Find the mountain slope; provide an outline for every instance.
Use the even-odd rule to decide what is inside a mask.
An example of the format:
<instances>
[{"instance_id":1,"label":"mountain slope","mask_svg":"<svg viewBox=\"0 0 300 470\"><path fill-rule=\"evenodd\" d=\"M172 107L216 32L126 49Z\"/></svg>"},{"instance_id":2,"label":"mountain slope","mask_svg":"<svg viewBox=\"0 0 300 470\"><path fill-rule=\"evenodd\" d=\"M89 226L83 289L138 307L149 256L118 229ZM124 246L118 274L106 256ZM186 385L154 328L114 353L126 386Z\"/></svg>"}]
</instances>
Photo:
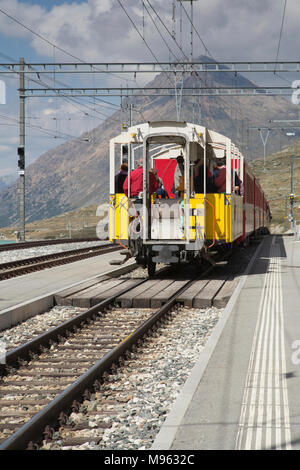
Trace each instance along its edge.
<instances>
[{"instance_id":1,"label":"mountain slope","mask_svg":"<svg viewBox=\"0 0 300 470\"><path fill-rule=\"evenodd\" d=\"M26 222L32 221L54 216L79 207L107 201L109 189L108 184L109 161L108 156L109 139L120 132L121 114L119 111L91 132L84 134L82 138L65 143L41 155L26 171ZM287 118L292 119L299 119L299 107L280 97L256 97L202 97L200 123L230 137L242 149L249 159L262 154L262 145L258 132L246 129L250 126L266 123L271 119ZM159 96L159 91L156 97L138 97L131 99L137 109L134 113L134 123L155 120L176 120L175 97ZM244 77L230 73L216 73L208 74L203 73L196 75L184 77L184 87L203 85L241 86L254 85ZM18 182L0 192L0 226L6 226L15 223L18 219ZM186 120L199 122L199 109L191 97L186 97L182 102L181 120ZM285 135L275 133L269 140L268 151L275 151L288 141ZM174 75L159 74L148 86L169 86L169 78L174 82ZM83 138L91 140L84 143ZM203 61L209 59L201 57Z\"/></svg>"},{"instance_id":2,"label":"mountain slope","mask_svg":"<svg viewBox=\"0 0 300 470\"><path fill-rule=\"evenodd\" d=\"M286 228L290 226L289 222L284 217L290 213L290 207L289 196L291 192L291 161L290 157L293 155L300 155L300 140L296 140L293 146L289 146L278 152L268 156L266 160L266 167L264 172L264 162L262 158L252 161L250 165L255 175L259 180L262 187L270 203L270 207L272 215L272 223L283 225L286 220ZM294 219L300 221L300 197L300 158L295 158L293 168L293 191L296 196L294 206Z\"/></svg>"}]
</instances>

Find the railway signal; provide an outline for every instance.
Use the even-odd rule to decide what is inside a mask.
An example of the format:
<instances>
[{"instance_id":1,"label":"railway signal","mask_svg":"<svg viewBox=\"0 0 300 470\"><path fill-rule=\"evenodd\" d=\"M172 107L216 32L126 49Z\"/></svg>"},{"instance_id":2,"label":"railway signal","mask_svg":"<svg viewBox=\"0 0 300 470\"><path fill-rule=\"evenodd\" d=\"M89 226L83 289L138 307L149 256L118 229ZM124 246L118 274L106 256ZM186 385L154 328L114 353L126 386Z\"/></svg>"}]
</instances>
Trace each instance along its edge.
<instances>
[{"instance_id":1,"label":"railway signal","mask_svg":"<svg viewBox=\"0 0 300 470\"><path fill-rule=\"evenodd\" d=\"M24 147L18 147L18 154L19 158L18 162L18 166L21 171L25 169L25 156Z\"/></svg>"}]
</instances>

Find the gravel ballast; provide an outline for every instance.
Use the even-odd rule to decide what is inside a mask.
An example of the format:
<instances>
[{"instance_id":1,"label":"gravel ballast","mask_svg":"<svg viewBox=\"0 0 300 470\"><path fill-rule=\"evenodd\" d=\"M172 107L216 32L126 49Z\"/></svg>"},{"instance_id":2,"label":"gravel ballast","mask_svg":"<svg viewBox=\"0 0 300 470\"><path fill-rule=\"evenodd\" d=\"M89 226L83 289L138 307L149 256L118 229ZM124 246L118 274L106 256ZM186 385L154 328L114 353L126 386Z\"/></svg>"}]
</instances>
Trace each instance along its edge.
<instances>
[{"instance_id":1,"label":"gravel ballast","mask_svg":"<svg viewBox=\"0 0 300 470\"><path fill-rule=\"evenodd\" d=\"M73 412L68 419L66 431L63 426L55 433L51 442L44 442L42 449L102 449L113 450L150 449L152 444L166 417L182 388L192 368L198 359L223 310L214 308L202 309L192 309L182 308L177 312L172 312L172 320L166 326L162 326L127 360L122 360L122 365L114 375L107 375L100 391L94 393L89 401L84 401L80 408L79 412ZM64 445L64 442L86 438L87 442L80 445L70 446ZM84 430L76 431L70 431L70 427L79 427L88 420L88 425ZM107 428L103 427L103 421Z\"/></svg>"},{"instance_id":2,"label":"gravel ballast","mask_svg":"<svg viewBox=\"0 0 300 470\"><path fill-rule=\"evenodd\" d=\"M78 249L91 247L99 245L107 244L107 242L100 241L88 242L77 242L67 243L55 245L44 245L46 246L28 248L17 250L12 250L0 252L0 263L4 263L22 260L24 259L47 255L55 253L60 253L64 252Z\"/></svg>"},{"instance_id":3,"label":"gravel ballast","mask_svg":"<svg viewBox=\"0 0 300 470\"><path fill-rule=\"evenodd\" d=\"M60 306L56 306L44 313L36 315L13 327L0 331L0 341L5 344L7 351L21 345L22 344L29 341L35 337L62 323L84 311L85 309L73 307Z\"/></svg>"}]
</instances>

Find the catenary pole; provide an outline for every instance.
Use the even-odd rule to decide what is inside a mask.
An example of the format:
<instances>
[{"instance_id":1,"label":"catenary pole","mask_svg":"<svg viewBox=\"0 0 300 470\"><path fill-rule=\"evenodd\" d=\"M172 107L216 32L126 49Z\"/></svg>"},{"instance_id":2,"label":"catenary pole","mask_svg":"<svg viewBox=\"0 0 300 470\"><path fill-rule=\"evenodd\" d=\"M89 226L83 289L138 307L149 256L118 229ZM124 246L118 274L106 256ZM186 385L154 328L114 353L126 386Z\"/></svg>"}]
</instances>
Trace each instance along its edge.
<instances>
[{"instance_id":1,"label":"catenary pole","mask_svg":"<svg viewBox=\"0 0 300 470\"><path fill-rule=\"evenodd\" d=\"M20 84L19 93L20 107L19 142L20 144L18 150L19 159L18 163L19 169L19 175L20 177L19 183L20 211L20 236L19 234L20 241L25 241L25 87L24 64L24 58L20 58Z\"/></svg>"}]
</instances>

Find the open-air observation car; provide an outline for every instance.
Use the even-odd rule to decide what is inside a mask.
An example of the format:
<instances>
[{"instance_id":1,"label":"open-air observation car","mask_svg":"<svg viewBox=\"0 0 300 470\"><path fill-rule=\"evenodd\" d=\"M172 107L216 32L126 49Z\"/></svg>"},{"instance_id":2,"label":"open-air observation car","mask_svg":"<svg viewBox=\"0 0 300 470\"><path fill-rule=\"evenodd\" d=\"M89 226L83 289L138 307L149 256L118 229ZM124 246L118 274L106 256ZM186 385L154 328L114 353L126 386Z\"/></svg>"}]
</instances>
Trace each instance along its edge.
<instances>
[{"instance_id":1,"label":"open-air observation car","mask_svg":"<svg viewBox=\"0 0 300 470\"><path fill-rule=\"evenodd\" d=\"M138 263L148 267L149 274L154 274L156 262L169 263L176 263L180 261L197 261L214 247L243 241L253 232L267 226L269 219L269 208L264 195L257 181L246 164L244 157L230 139L216 132L199 125L185 122L162 121L144 123L133 126L110 140L110 240L121 244L124 248L128 258L133 255ZM128 195L115 192L115 177L120 165L124 161L128 162ZM130 175L142 160L143 168L143 179L140 193L131 198L130 186L131 180ZM150 170L156 168L158 176L162 181L166 197L161 197L161 191L149 192ZM213 187L211 178L214 174L216 165L223 166L224 182L222 191ZM176 188L174 184L174 175L180 165L180 185ZM183 157L183 164L178 165L177 156Z\"/></svg>"}]
</instances>

